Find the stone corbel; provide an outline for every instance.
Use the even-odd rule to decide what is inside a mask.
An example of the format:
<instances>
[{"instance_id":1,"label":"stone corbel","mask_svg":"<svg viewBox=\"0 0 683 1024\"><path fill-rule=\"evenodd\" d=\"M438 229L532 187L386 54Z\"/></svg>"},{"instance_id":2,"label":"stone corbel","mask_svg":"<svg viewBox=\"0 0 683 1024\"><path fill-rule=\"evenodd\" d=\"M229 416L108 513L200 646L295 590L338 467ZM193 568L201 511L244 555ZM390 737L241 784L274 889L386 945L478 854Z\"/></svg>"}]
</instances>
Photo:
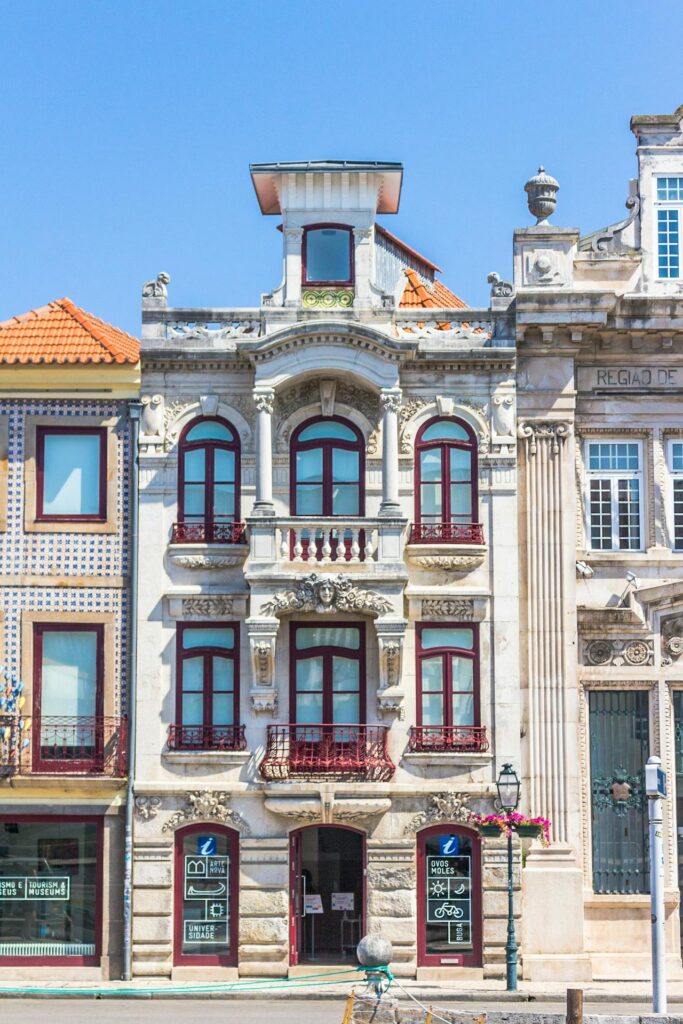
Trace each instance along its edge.
<instances>
[{"instance_id":1,"label":"stone corbel","mask_svg":"<svg viewBox=\"0 0 683 1024\"><path fill-rule=\"evenodd\" d=\"M271 620L258 620L248 619L246 623L249 639L252 669L252 687L250 693L253 711L275 714L277 710L277 692L275 688L275 657L278 622Z\"/></svg>"},{"instance_id":2,"label":"stone corbel","mask_svg":"<svg viewBox=\"0 0 683 1024\"><path fill-rule=\"evenodd\" d=\"M406 624L404 620L382 621L376 624L379 661L379 687L377 697L379 714L396 713L402 720L405 715L404 699L405 693L401 686L402 674L402 658Z\"/></svg>"}]
</instances>

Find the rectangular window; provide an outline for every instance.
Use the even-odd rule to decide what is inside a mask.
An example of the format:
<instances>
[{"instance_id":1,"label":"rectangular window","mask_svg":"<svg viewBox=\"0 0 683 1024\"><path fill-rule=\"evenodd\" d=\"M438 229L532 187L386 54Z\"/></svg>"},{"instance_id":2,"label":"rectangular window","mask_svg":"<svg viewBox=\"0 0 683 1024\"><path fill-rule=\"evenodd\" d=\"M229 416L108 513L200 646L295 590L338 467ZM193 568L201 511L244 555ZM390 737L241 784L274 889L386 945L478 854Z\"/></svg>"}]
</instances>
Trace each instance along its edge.
<instances>
[{"instance_id":1,"label":"rectangular window","mask_svg":"<svg viewBox=\"0 0 683 1024\"><path fill-rule=\"evenodd\" d=\"M102 521L106 519L106 430L59 427L37 427L37 519L44 521Z\"/></svg>"},{"instance_id":2,"label":"rectangular window","mask_svg":"<svg viewBox=\"0 0 683 1024\"><path fill-rule=\"evenodd\" d=\"M0 964L58 964L95 965L100 961L102 828L101 819L49 817L44 819L3 816L0 820Z\"/></svg>"},{"instance_id":3,"label":"rectangular window","mask_svg":"<svg viewBox=\"0 0 683 1024\"><path fill-rule=\"evenodd\" d=\"M658 209L657 214L657 237L658 271L659 277L664 279L679 278L680 272L679 210L675 209Z\"/></svg>"},{"instance_id":4,"label":"rectangular window","mask_svg":"<svg viewBox=\"0 0 683 1024\"><path fill-rule=\"evenodd\" d=\"M59 623L39 623L34 625L34 727L32 741L34 771L60 771L96 769L103 764L103 643L104 627L100 625L71 625Z\"/></svg>"},{"instance_id":5,"label":"rectangular window","mask_svg":"<svg viewBox=\"0 0 683 1024\"><path fill-rule=\"evenodd\" d=\"M324 225L305 227L303 243L303 284L329 285L334 284L342 285L353 283L353 253L351 229L343 226Z\"/></svg>"},{"instance_id":6,"label":"rectangular window","mask_svg":"<svg viewBox=\"0 0 683 1024\"><path fill-rule=\"evenodd\" d=\"M589 695L590 763L592 819L593 886L595 893L648 893L649 887L647 846L647 800L644 789L644 765L648 755L648 694L644 691L591 691Z\"/></svg>"},{"instance_id":7,"label":"rectangular window","mask_svg":"<svg viewBox=\"0 0 683 1024\"><path fill-rule=\"evenodd\" d=\"M356 725L364 722L365 704L364 681L364 632L361 625L349 624L316 627L292 624L294 663L292 676L294 721L301 724L330 725L335 724Z\"/></svg>"},{"instance_id":8,"label":"rectangular window","mask_svg":"<svg viewBox=\"0 0 683 1024\"><path fill-rule=\"evenodd\" d=\"M410 749L418 752L458 750L475 752L487 750L486 731L480 724L478 681L478 628L470 624L437 624L417 623L417 725L411 729Z\"/></svg>"},{"instance_id":9,"label":"rectangular window","mask_svg":"<svg viewBox=\"0 0 683 1024\"><path fill-rule=\"evenodd\" d=\"M671 532L672 546L674 550L683 550L683 441L670 441L668 448L668 462L671 485Z\"/></svg>"},{"instance_id":10,"label":"rectangular window","mask_svg":"<svg viewBox=\"0 0 683 1024\"><path fill-rule=\"evenodd\" d=\"M661 201L679 201L683 202L683 177L675 176L671 177L657 177L657 199Z\"/></svg>"},{"instance_id":11,"label":"rectangular window","mask_svg":"<svg viewBox=\"0 0 683 1024\"><path fill-rule=\"evenodd\" d=\"M590 548L594 550L640 550L642 546L642 487L641 446L639 442L607 442L588 442L587 449L588 504L588 531Z\"/></svg>"},{"instance_id":12,"label":"rectangular window","mask_svg":"<svg viewBox=\"0 0 683 1024\"><path fill-rule=\"evenodd\" d=\"M239 723L238 640L237 625L228 623L185 623L178 626L177 706L176 723L172 728L170 745L176 749L235 749L241 745L242 732Z\"/></svg>"}]
</instances>

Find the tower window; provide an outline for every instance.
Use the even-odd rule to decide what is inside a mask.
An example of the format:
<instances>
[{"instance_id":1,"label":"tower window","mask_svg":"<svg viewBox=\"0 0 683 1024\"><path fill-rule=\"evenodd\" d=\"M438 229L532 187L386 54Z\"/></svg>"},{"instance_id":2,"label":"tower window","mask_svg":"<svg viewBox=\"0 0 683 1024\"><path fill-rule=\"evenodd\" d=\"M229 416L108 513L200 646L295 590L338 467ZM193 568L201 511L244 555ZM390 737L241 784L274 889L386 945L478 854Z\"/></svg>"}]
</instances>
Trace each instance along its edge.
<instances>
[{"instance_id":1,"label":"tower window","mask_svg":"<svg viewBox=\"0 0 683 1024\"><path fill-rule=\"evenodd\" d=\"M305 229L303 249L303 283L310 285L350 285L353 280L353 257L351 228L337 225L315 225Z\"/></svg>"}]
</instances>

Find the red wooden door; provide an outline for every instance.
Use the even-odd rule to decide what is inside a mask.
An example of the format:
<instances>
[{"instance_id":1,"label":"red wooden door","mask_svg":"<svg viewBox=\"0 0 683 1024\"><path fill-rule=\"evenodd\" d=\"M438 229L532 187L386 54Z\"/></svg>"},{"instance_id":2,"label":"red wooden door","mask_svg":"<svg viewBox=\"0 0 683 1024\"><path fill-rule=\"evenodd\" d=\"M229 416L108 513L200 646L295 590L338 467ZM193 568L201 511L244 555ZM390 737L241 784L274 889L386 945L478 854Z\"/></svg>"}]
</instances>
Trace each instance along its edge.
<instances>
[{"instance_id":1,"label":"red wooden door","mask_svg":"<svg viewBox=\"0 0 683 1024\"><path fill-rule=\"evenodd\" d=\"M290 834L290 965L297 965L299 961L299 952L301 948L302 932L304 920L303 913L303 887L304 883L301 865L301 832L297 831Z\"/></svg>"}]
</instances>

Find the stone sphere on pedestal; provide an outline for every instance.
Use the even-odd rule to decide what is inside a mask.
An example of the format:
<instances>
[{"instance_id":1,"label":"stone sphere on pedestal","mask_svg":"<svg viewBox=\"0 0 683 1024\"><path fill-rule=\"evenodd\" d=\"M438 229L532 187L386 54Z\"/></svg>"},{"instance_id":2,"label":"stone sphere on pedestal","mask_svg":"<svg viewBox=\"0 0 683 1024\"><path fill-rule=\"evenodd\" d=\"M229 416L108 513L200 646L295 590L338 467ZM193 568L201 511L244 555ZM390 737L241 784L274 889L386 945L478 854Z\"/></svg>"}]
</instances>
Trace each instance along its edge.
<instances>
[{"instance_id":1,"label":"stone sphere on pedestal","mask_svg":"<svg viewBox=\"0 0 683 1024\"><path fill-rule=\"evenodd\" d=\"M367 935L361 939L357 947L357 958L361 966L370 968L388 965L392 959L393 953L393 948L390 940L380 934L374 934L372 935Z\"/></svg>"}]
</instances>

